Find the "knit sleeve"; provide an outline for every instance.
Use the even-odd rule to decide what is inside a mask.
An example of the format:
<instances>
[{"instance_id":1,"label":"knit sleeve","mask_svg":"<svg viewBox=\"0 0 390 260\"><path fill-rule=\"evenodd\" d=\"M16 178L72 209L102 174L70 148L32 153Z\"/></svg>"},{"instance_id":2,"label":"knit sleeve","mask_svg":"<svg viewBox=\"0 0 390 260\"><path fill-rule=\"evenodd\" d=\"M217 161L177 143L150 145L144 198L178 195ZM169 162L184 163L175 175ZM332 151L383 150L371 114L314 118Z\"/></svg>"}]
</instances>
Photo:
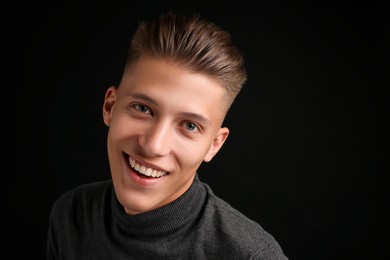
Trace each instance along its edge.
<instances>
[{"instance_id":1,"label":"knit sleeve","mask_svg":"<svg viewBox=\"0 0 390 260\"><path fill-rule=\"evenodd\" d=\"M257 251L250 259L253 260L288 260L288 258L284 253L279 245L280 244L275 243L271 243L273 244L269 244L266 248L263 248Z\"/></svg>"}]
</instances>

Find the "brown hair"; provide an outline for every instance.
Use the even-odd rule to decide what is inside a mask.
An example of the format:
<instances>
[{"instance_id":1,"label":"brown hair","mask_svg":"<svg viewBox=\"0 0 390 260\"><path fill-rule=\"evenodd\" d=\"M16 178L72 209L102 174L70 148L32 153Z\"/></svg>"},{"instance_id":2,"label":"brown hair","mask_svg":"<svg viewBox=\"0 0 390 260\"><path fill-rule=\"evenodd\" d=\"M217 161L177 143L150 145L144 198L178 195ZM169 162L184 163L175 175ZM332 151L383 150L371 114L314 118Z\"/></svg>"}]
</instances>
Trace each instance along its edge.
<instances>
[{"instance_id":1,"label":"brown hair","mask_svg":"<svg viewBox=\"0 0 390 260\"><path fill-rule=\"evenodd\" d=\"M158 21L141 22L132 39L129 50L127 65L130 65L142 55L146 55L154 57L159 57L176 62L195 72L205 73L220 80L227 93L227 111L240 91L247 78L243 57L239 50L232 44L231 35L215 24L200 18L200 15L184 16L175 15L171 12L168 12L160 16Z\"/></svg>"}]
</instances>

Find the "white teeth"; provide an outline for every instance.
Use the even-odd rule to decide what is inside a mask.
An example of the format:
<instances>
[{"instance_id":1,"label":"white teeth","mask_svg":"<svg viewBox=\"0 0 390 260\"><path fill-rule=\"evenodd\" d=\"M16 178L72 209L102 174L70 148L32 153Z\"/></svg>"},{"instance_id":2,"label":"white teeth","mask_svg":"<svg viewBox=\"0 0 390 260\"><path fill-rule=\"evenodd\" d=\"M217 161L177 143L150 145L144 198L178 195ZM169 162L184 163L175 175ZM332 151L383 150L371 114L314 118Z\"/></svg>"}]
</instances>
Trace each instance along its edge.
<instances>
[{"instance_id":1,"label":"white teeth","mask_svg":"<svg viewBox=\"0 0 390 260\"><path fill-rule=\"evenodd\" d=\"M161 171L146 167L147 166L141 165L136 161L130 157L129 158L129 163L131 167L141 174L151 177L153 177L158 178L163 176L166 175L167 172L165 171Z\"/></svg>"},{"instance_id":2,"label":"white teeth","mask_svg":"<svg viewBox=\"0 0 390 260\"><path fill-rule=\"evenodd\" d=\"M151 168L147 168L146 172L145 170L145 175L150 176L152 175L152 169Z\"/></svg>"}]
</instances>

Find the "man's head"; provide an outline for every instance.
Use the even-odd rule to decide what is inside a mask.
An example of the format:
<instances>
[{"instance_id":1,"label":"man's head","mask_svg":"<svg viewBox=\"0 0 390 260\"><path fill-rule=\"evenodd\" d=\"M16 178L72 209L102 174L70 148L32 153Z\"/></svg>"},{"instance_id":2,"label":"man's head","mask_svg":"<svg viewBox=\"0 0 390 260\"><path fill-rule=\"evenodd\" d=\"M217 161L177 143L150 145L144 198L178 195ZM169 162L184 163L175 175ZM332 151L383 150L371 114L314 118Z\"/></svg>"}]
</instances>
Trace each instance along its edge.
<instances>
[{"instance_id":1,"label":"man's head","mask_svg":"<svg viewBox=\"0 0 390 260\"><path fill-rule=\"evenodd\" d=\"M229 133L228 128L222 126L226 112L246 79L242 59L237 50L230 44L228 34L214 25L196 18L176 17L170 14L160 18L158 23L143 23L135 34L130 49L129 60L118 88L113 86L107 90L103 107L104 122L109 128L107 144L112 178L117 197L128 214L137 214L149 211L165 205L181 196L190 187L200 163L210 161L221 148Z\"/></svg>"}]
</instances>

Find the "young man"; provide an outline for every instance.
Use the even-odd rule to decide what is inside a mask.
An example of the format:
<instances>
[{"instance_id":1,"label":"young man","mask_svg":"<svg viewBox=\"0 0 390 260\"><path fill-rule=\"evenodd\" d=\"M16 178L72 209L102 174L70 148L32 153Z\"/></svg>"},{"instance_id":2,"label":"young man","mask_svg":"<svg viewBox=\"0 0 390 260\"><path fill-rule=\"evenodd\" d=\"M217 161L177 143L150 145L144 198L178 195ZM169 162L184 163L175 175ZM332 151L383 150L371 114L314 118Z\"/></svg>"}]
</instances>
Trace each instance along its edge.
<instances>
[{"instance_id":1,"label":"young man","mask_svg":"<svg viewBox=\"0 0 390 260\"><path fill-rule=\"evenodd\" d=\"M127 64L119 87L111 86L106 93L103 106L103 122L109 127L107 144L111 175L109 180L80 186L66 193L54 204L50 217L47 249L48 259L272 259L287 259L277 241L258 224L248 218L215 195L208 185L199 180L197 170L202 162L209 162L221 148L229 134L229 129L221 126L232 103L247 78L242 56L236 47L232 45L229 34L217 26L196 16L185 17L167 13L154 22L141 23L131 42Z\"/></svg>"}]
</instances>

